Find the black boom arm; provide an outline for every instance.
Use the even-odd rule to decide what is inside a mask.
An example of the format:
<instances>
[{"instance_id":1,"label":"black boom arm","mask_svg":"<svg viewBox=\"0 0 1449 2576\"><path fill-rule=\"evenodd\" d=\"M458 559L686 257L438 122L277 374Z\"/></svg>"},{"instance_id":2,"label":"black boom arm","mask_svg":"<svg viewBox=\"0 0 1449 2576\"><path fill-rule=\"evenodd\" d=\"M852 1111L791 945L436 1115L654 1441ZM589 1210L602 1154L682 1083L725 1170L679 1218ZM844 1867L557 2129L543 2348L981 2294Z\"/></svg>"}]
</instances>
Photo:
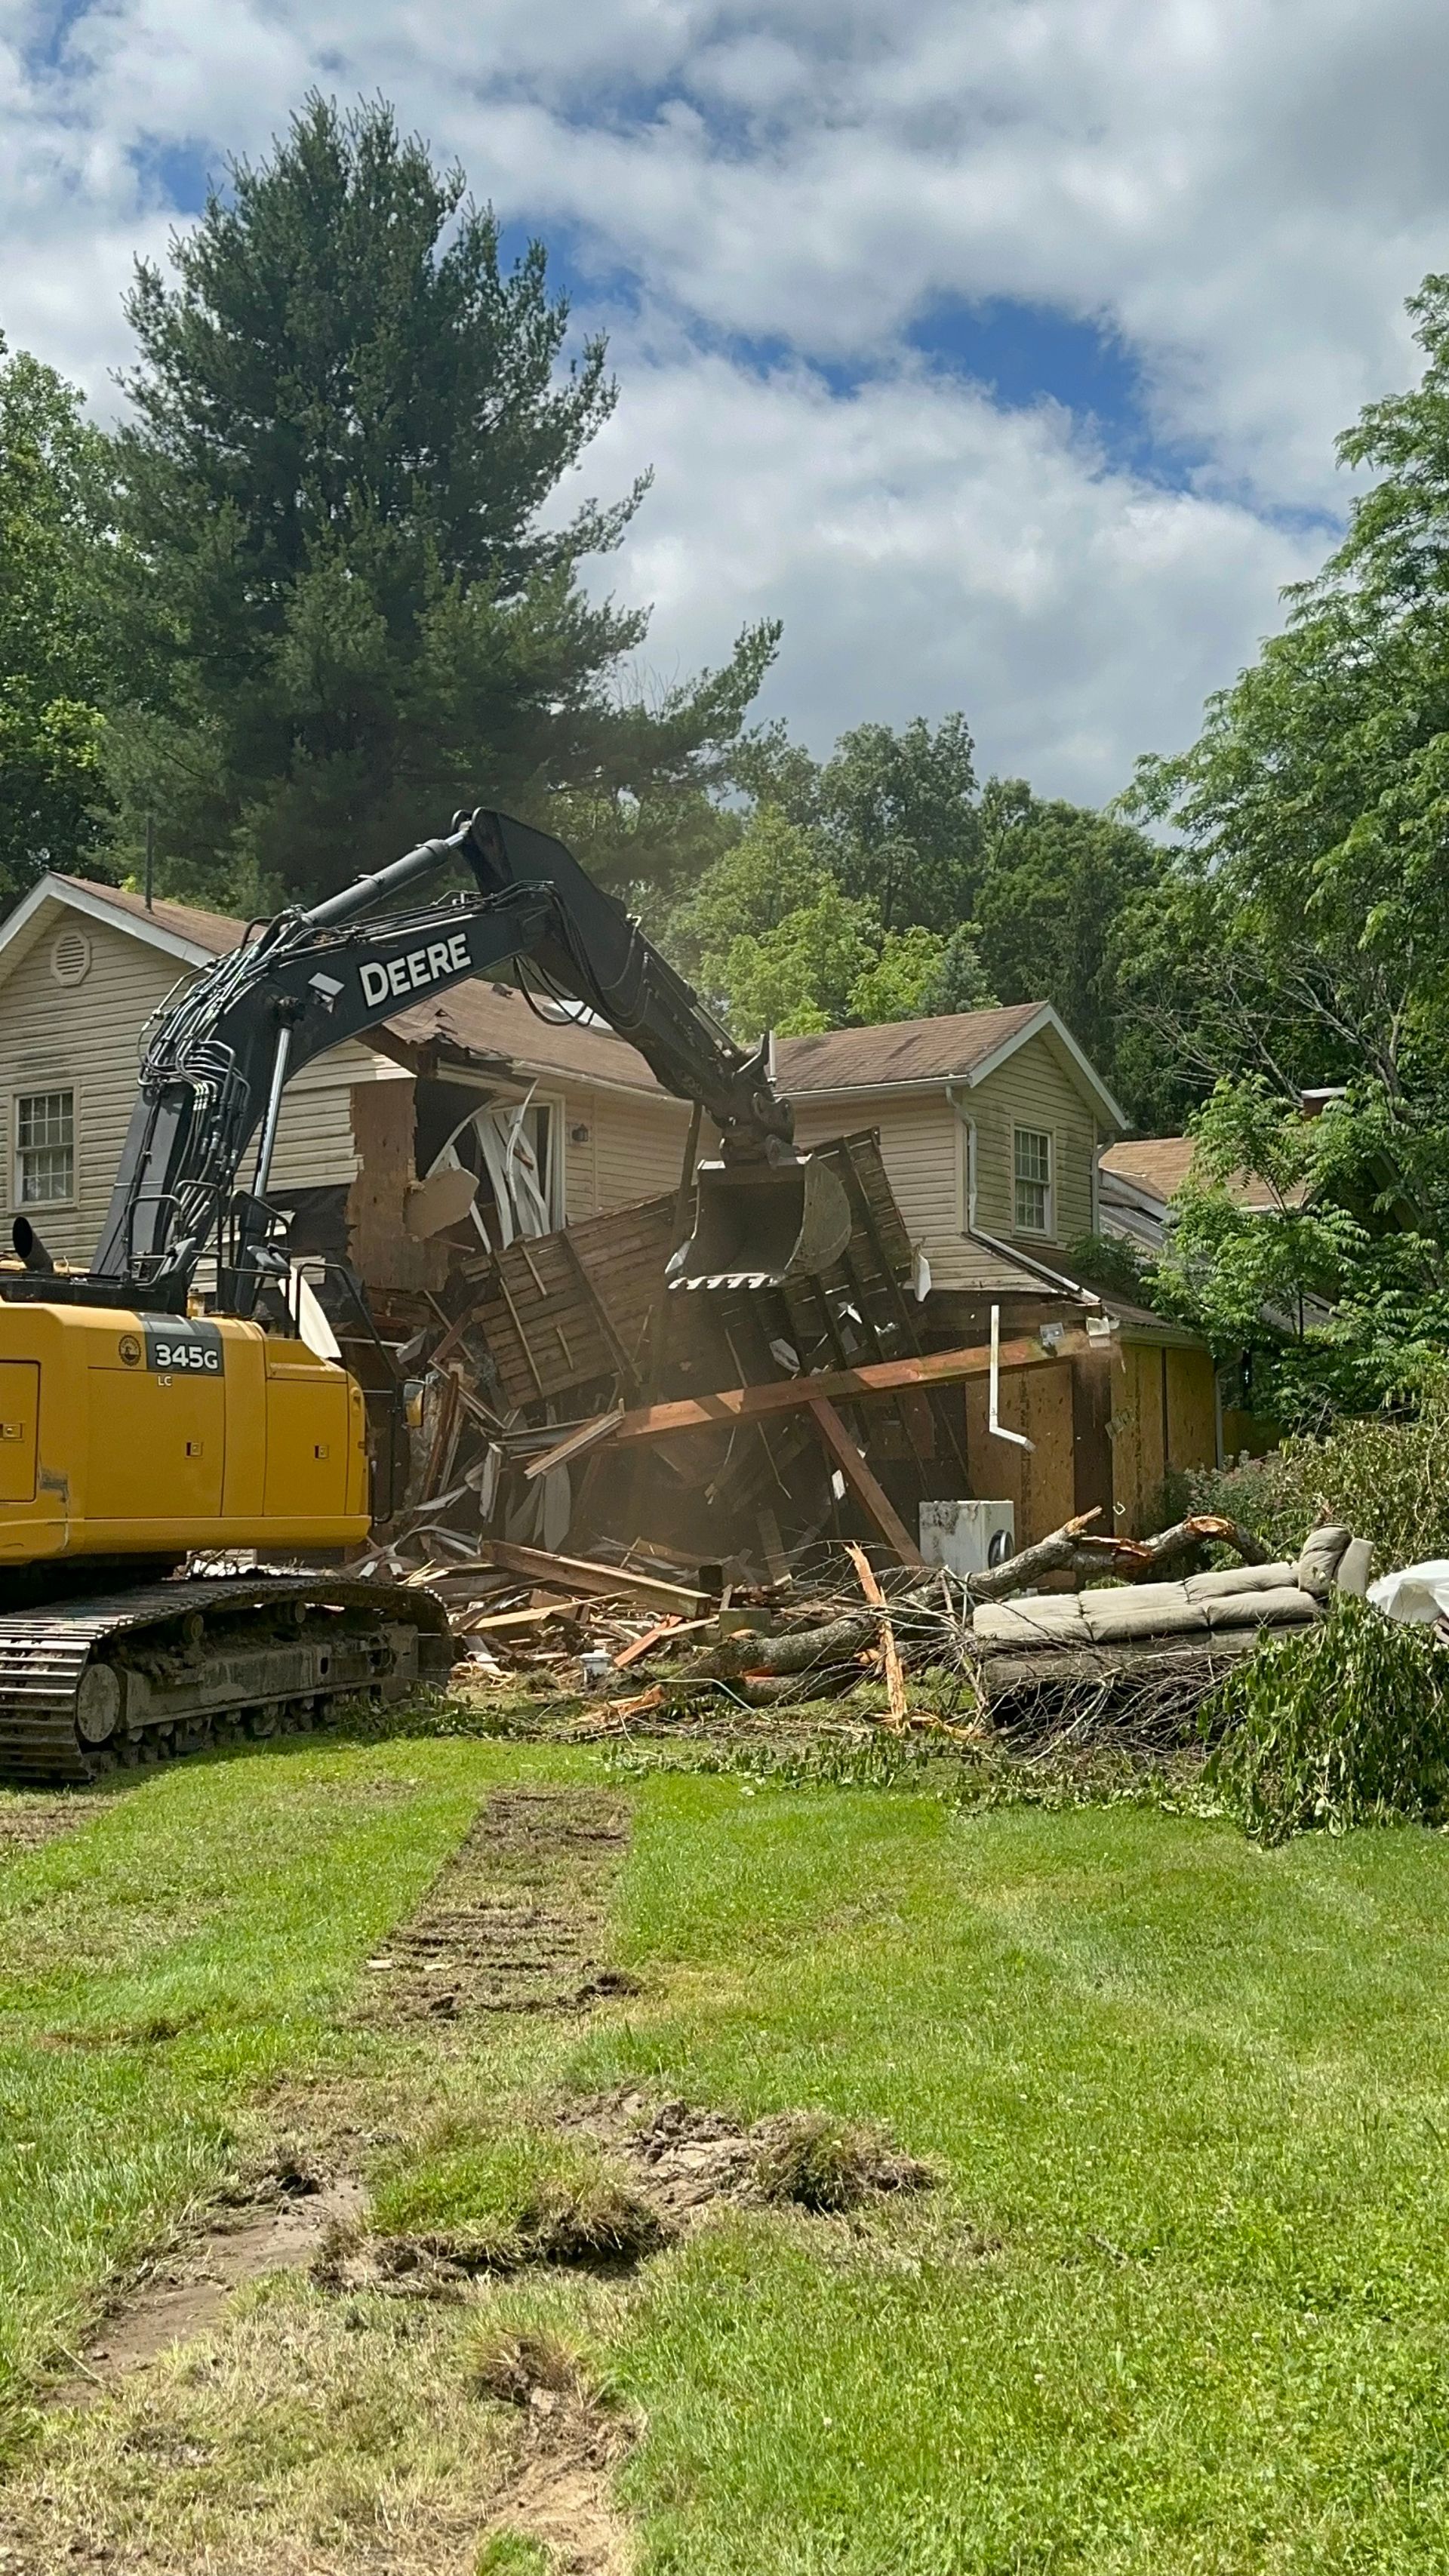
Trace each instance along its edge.
<instances>
[{"instance_id":1,"label":"black boom arm","mask_svg":"<svg viewBox=\"0 0 1449 2576\"><path fill-rule=\"evenodd\" d=\"M774 1164L791 1160L792 1113L774 1094L763 1059L737 1048L619 905L591 881L561 843L495 811L484 811L309 910L289 909L197 976L152 1026L143 1055L141 1084L90 1278L162 1311L180 1311L203 1252L231 1216L237 1300L246 1312L260 1272L256 1254L268 1220L264 1200L285 1086L311 1059L393 1016L413 1001L516 960L530 959L547 987L594 1011L636 1046L666 1088L701 1105L720 1129L727 1162ZM381 909L426 879L462 861L476 889L406 913ZM253 1136L259 1140L250 1191L237 1200L237 1182Z\"/></svg>"}]
</instances>

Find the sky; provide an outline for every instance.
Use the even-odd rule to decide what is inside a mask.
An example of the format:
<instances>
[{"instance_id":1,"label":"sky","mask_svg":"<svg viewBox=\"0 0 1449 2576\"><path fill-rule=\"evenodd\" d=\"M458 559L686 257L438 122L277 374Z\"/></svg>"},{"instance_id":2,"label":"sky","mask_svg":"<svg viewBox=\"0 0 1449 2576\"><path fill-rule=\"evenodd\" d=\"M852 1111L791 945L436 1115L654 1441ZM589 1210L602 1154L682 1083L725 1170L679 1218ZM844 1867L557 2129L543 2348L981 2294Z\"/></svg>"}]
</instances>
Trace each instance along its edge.
<instances>
[{"instance_id":1,"label":"sky","mask_svg":"<svg viewBox=\"0 0 1449 2576\"><path fill-rule=\"evenodd\" d=\"M260 156L312 85L346 103L378 92L494 205L512 242L541 235L581 328L606 327L621 399L582 469L582 488L609 498L651 464L655 484L623 547L593 578L654 615L638 678L655 688L723 658L746 621L782 617L784 642L760 705L821 753L852 723L966 711L983 771L1028 776L1039 790L1099 803L1125 785L1137 754L1189 743L1207 693L1228 683L1280 621L1279 590L1321 563L1352 496L1333 443L1365 402L1413 381L1417 357L1403 303L1428 269L1449 266L1449 12L1440 0L470 0L45 0L0 0L0 330L76 378L108 414L129 346L120 303L137 255L160 258L233 154Z\"/></svg>"}]
</instances>

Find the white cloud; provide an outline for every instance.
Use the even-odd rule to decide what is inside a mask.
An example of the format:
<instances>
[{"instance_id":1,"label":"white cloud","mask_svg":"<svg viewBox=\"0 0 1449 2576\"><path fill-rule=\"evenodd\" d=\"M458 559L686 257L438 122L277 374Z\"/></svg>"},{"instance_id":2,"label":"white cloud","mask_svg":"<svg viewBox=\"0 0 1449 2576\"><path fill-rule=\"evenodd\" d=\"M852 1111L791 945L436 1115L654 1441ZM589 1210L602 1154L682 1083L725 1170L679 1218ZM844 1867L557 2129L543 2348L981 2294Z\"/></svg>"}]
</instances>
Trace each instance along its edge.
<instances>
[{"instance_id":1,"label":"white cloud","mask_svg":"<svg viewBox=\"0 0 1449 2576\"><path fill-rule=\"evenodd\" d=\"M1123 785L1138 751L1190 740L1206 692L1226 679L1275 621L1278 586L1310 569L1316 549L1266 526L1240 505L1175 493L1105 468L1057 407L1004 416L980 394L916 370L837 399L804 370L781 370L764 380L721 357L656 356L630 353L621 409L592 452L587 480L617 489L640 461L656 462L657 485L608 575L622 595L655 603L649 663L666 682L713 658L746 620L777 613L786 621L782 656L763 703L824 749L846 722L966 710L986 766L1092 802Z\"/></svg>"},{"instance_id":2,"label":"white cloud","mask_svg":"<svg viewBox=\"0 0 1449 2576\"><path fill-rule=\"evenodd\" d=\"M312 81L344 97L381 89L513 219L570 228L575 255L606 301L621 270L636 281L641 314L615 346L626 395L588 479L609 489L637 459L655 461L659 481L615 574L658 601L651 656L663 668L718 657L740 616L778 608L788 624L774 699L820 741L866 713L967 708L989 761L1080 792L1108 792L1138 747L1184 739L1203 691L1227 678L1275 619L1275 588L1320 551L1275 524L1283 508L1344 506L1331 441L1367 398L1405 380L1413 361L1401 301L1427 267L1449 263L1449 167L1443 158L1449 23L1438 0L915 0L485 0L466 12L434 0L82 0L64 12L12 3L0 45L0 323L100 394L127 347L118 307L134 252L159 253L169 221L156 153L259 151ZM916 368L903 335L934 300L1022 299L1110 330L1139 366L1155 431L1197 457L1191 493L1171 492L1104 462L1051 407L1017 415ZM722 336L782 345L794 358L765 382L710 350ZM844 359L877 370L863 391L833 398L811 367Z\"/></svg>"}]
</instances>

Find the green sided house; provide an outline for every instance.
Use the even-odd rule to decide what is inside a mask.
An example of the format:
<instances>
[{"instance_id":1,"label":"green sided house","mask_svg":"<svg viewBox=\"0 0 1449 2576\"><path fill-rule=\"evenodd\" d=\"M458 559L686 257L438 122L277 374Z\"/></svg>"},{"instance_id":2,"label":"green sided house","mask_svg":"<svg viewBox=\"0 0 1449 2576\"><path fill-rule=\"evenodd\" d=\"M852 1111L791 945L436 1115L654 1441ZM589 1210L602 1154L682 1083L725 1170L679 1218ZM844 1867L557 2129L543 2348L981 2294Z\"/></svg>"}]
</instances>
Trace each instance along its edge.
<instances>
[{"instance_id":1,"label":"green sided house","mask_svg":"<svg viewBox=\"0 0 1449 2576\"><path fill-rule=\"evenodd\" d=\"M923 1336L935 1348L985 1340L996 1307L1004 1339L1089 1324L1101 1364L1043 1366L1004 1382L1000 1421L1033 1441L1030 1451L990 1436L984 1387L962 1391L974 1491L1014 1501L1022 1539L1095 1505L1120 1533L1142 1525L1171 1470L1213 1462L1219 1438L1212 1359L1190 1334L1095 1290L1075 1274L1073 1247L1099 1230L1099 1164L1127 1123L1113 1098L1052 1006L1039 1003L777 1041L775 1079L794 1104L802 1144L871 1126L915 1249ZM588 1020L533 1008L514 987L478 981L416 1006L305 1068L286 1096L271 1195L293 1213L298 1248L348 1253L374 1294L439 1287L458 1228L440 1236L428 1180L462 1160L479 1180L462 1239L481 1249L652 1197L677 1185L690 1117L625 1041ZM22 1209L55 1254L81 1267L97 1242L135 1093L144 1029L174 987L238 943L243 926L220 915L55 873L45 876L0 927L0 1196L5 1226Z\"/></svg>"}]
</instances>

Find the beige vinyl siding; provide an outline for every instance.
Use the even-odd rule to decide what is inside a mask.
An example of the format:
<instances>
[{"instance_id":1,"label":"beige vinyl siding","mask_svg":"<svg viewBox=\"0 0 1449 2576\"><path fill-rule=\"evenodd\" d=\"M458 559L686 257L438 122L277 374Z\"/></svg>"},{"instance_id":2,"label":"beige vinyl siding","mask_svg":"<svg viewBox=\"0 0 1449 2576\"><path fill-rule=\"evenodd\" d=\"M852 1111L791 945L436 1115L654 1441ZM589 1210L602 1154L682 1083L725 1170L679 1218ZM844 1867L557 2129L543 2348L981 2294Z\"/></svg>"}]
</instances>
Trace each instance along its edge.
<instances>
[{"instance_id":1,"label":"beige vinyl siding","mask_svg":"<svg viewBox=\"0 0 1449 2576\"><path fill-rule=\"evenodd\" d=\"M288 1087L284 1098L271 1181L279 1193L298 1188L330 1184L350 1185L359 1170L351 1119L351 1091L355 1084L376 1080L411 1080L404 1070L358 1041L348 1041L305 1068Z\"/></svg>"},{"instance_id":2,"label":"beige vinyl siding","mask_svg":"<svg viewBox=\"0 0 1449 2576\"><path fill-rule=\"evenodd\" d=\"M943 1087L904 1094L900 1099L863 1103L859 1108L836 1101L812 1102L806 1095L795 1102L796 1137L801 1146L813 1146L854 1130L876 1127L886 1171L912 1241L944 1244L961 1233L964 1221L963 1184L963 1131Z\"/></svg>"},{"instance_id":3,"label":"beige vinyl siding","mask_svg":"<svg viewBox=\"0 0 1449 2576\"><path fill-rule=\"evenodd\" d=\"M71 1205L29 1209L36 1230L54 1254L77 1266L89 1262L97 1245L137 1088L139 1041L143 1026L186 970L180 962L100 923L48 904L37 914L32 937L0 987L0 1190L6 1222L15 1211L14 1104L17 1094L68 1087L74 1094L76 1196ZM62 928L81 927L90 943L91 967L80 984L58 985L51 972L50 958L57 932Z\"/></svg>"},{"instance_id":4,"label":"beige vinyl siding","mask_svg":"<svg viewBox=\"0 0 1449 2576\"><path fill-rule=\"evenodd\" d=\"M33 1209L35 1227L52 1251L77 1266L91 1260L100 1234L138 1087L141 1036L154 1012L195 970L138 938L57 905L37 914L33 937L0 986L0 1195L7 1220L14 1212L14 1101L22 1093L67 1087L74 1092L76 1195L73 1205ZM351 1041L300 1073L284 1100L274 1175L278 1188L351 1181L357 1168L350 1121L350 1089L356 1081L403 1077L395 1065ZM91 966L81 984L59 986L50 972L50 952L60 929L80 927L91 944Z\"/></svg>"},{"instance_id":5,"label":"beige vinyl siding","mask_svg":"<svg viewBox=\"0 0 1449 2576\"><path fill-rule=\"evenodd\" d=\"M661 1096L597 1091L592 1094L591 1131L594 1201L592 1209L576 1205L570 1170L569 1216L608 1212L660 1194L678 1185L691 1112L688 1103Z\"/></svg>"},{"instance_id":6,"label":"beige vinyl siding","mask_svg":"<svg viewBox=\"0 0 1449 2576\"><path fill-rule=\"evenodd\" d=\"M1044 1032L1027 1041L1008 1060L963 1097L977 1130L976 1217L981 1229L995 1236L1015 1236L1014 1135L1016 1128L1045 1132L1053 1139L1052 1223L1047 1236L1019 1238L1060 1248L1091 1230L1096 1131L1092 1107L1062 1065L1051 1037Z\"/></svg>"}]
</instances>

